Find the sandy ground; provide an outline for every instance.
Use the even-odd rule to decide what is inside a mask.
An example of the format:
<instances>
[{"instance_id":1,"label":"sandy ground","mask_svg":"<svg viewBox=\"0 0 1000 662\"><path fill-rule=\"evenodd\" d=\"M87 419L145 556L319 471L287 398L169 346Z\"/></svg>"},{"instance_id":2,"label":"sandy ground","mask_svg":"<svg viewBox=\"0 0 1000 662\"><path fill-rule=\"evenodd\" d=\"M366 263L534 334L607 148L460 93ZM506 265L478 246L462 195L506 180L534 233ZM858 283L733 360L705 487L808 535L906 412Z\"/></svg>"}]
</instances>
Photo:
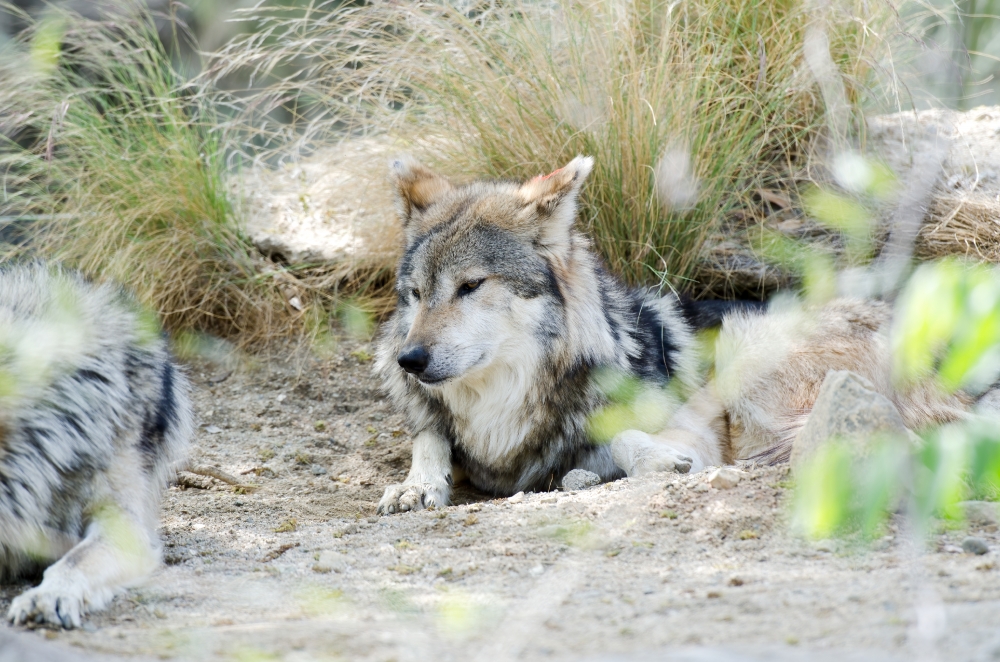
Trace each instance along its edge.
<instances>
[{"instance_id":1,"label":"sandy ground","mask_svg":"<svg viewBox=\"0 0 1000 662\"><path fill-rule=\"evenodd\" d=\"M710 489L703 475L659 475L609 484L581 492L529 494L514 502L460 489L453 507L377 519L373 511L385 484L403 479L409 462L411 433L383 399L370 372L370 347L344 341L332 358L272 362L233 372L209 363L190 366L200 424L193 457L258 485L252 492L188 474L165 495L162 519L165 565L148 583L118 598L107 612L91 616L83 631L32 631L22 637L52 646L67 645L100 659L134 655L144 659L261 661L265 660L625 660L1000 660L1000 570L997 528L973 530L992 546L985 556L964 555L957 546L968 531L947 531L930 540L928 553L916 561L901 536L886 536L870 552L842 542L807 543L786 534L787 471L781 467L752 471L733 490ZM24 587L0 587L0 611Z\"/></svg>"}]
</instances>

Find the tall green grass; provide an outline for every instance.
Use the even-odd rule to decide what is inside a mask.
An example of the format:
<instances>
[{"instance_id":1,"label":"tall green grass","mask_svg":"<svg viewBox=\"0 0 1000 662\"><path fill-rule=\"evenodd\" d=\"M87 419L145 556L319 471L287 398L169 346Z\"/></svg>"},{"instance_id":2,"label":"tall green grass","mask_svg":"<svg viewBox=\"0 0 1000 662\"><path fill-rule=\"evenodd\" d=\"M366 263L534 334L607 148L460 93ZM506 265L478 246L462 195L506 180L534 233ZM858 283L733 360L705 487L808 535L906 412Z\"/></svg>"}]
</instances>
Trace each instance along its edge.
<instances>
[{"instance_id":1,"label":"tall green grass","mask_svg":"<svg viewBox=\"0 0 1000 662\"><path fill-rule=\"evenodd\" d=\"M138 7L94 21L66 12L54 12L6 47L0 58L0 180L0 216L18 221L28 242L18 246L2 245L6 259L40 256L60 260L93 275L126 283L175 330L196 330L239 339L245 345L298 329L300 313L290 308L272 281L275 269L265 262L240 232L227 188L222 135L217 131L210 90L188 84L174 71L148 13Z\"/></svg>"},{"instance_id":2,"label":"tall green grass","mask_svg":"<svg viewBox=\"0 0 1000 662\"><path fill-rule=\"evenodd\" d=\"M374 2L359 6L319 5L304 17L288 17L279 9L256 9L251 17L261 25L260 33L231 43L216 57L212 74L221 77L241 71L271 82L249 105L257 113L279 106L296 116L298 147L307 149L348 133L391 133L411 142L414 152L461 179L482 176L526 178L557 168L577 154L593 154L597 164L582 199L584 224L612 269L639 283L660 275L687 290L698 289L688 281L697 273L701 247L728 214L753 207L756 188L787 187L823 123L824 110L802 57L803 33L810 21L826 21L833 57L846 81L857 111L876 41L872 36L889 11L876 2L866 15L860 3L819 15L798 2L761 0L558 0L550 2L410 3Z\"/></svg>"}]
</instances>

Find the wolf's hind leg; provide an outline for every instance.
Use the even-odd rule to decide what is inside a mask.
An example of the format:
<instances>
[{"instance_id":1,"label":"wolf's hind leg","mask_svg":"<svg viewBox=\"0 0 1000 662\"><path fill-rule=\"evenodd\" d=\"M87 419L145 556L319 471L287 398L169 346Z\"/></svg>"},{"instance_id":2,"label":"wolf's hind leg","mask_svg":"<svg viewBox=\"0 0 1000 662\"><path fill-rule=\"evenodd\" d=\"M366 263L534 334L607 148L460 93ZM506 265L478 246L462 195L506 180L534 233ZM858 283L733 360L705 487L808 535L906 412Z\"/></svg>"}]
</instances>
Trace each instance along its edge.
<instances>
[{"instance_id":1,"label":"wolf's hind leg","mask_svg":"<svg viewBox=\"0 0 1000 662\"><path fill-rule=\"evenodd\" d=\"M627 430L616 436L612 443L612 455L616 464L631 477L659 471L696 472L707 466L720 465L726 460L724 450L728 443L728 430L724 406L709 385L699 391L676 413L667 429L651 435L637 430Z\"/></svg>"},{"instance_id":2,"label":"wolf's hind leg","mask_svg":"<svg viewBox=\"0 0 1000 662\"><path fill-rule=\"evenodd\" d=\"M402 484L389 485L386 489L377 509L378 514L384 515L430 507L440 507L449 505L451 488L453 483L452 476L451 450L448 442L439 435L430 431L424 431L417 435L413 443L413 456L410 472Z\"/></svg>"},{"instance_id":3,"label":"wolf's hind leg","mask_svg":"<svg viewBox=\"0 0 1000 662\"><path fill-rule=\"evenodd\" d=\"M80 627L82 616L88 611L103 609L119 590L150 573L156 567L158 560L158 547L149 526L118 506L109 504L100 509L90 524L84 539L57 562L45 570L42 583L14 599L8 613L8 620L17 625L30 623L47 624L69 628Z\"/></svg>"}]
</instances>

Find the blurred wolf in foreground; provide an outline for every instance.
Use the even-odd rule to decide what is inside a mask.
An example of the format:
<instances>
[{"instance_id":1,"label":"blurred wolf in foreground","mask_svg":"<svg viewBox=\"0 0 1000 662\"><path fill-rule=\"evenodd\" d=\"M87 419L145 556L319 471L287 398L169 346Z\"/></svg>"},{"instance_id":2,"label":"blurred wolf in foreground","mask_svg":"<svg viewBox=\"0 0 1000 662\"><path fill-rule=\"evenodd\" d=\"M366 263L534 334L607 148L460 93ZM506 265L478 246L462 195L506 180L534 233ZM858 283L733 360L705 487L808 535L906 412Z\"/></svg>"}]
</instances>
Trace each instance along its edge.
<instances>
[{"instance_id":1,"label":"blurred wolf in foreground","mask_svg":"<svg viewBox=\"0 0 1000 662\"><path fill-rule=\"evenodd\" d=\"M91 284L77 274L38 263L21 266L0 266L0 579L47 566L41 584L14 599L7 616L12 622L77 627L86 611L102 609L119 589L144 578L159 562L159 543L156 534L160 496L173 467L183 456L193 427L187 380L173 364L157 326L124 292L112 286Z\"/></svg>"},{"instance_id":2,"label":"blurred wolf in foreground","mask_svg":"<svg viewBox=\"0 0 1000 662\"><path fill-rule=\"evenodd\" d=\"M592 168L592 158L578 157L562 169L524 183L482 181L459 187L407 158L391 163L406 246L397 271L398 308L379 336L376 368L396 406L404 411L415 434L412 467L404 483L387 487L377 510L383 514L448 504L456 469L479 489L498 495L553 488L571 468L588 469L606 480L664 470L684 472L745 459L769 462L785 461L829 370L851 370L870 380L879 392L893 400L910 428L962 418L971 400L962 395L944 397L929 386L898 393L892 386L888 339L889 305L841 299L814 311L774 310L766 314L717 302L707 308L627 287L603 270L587 238L574 227L579 189ZM628 428L603 445L588 431L588 421L609 402L606 376L611 374L660 395L644 405L644 411L663 414L657 425L635 421L655 434ZM715 379L700 383L694 330L725 319L716 344ZM663 387L671 378L691 395L683 405Z\"/></svg>"}]
</instances>

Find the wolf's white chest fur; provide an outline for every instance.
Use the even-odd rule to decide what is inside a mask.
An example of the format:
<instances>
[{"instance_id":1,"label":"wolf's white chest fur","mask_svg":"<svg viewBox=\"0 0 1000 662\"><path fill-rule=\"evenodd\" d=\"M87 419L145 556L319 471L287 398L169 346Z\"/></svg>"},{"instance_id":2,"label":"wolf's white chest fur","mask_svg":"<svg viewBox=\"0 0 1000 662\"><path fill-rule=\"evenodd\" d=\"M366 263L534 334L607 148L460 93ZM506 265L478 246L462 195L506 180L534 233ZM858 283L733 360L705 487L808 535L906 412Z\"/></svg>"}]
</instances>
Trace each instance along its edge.
<instances>
[{"instance_id":1,"label":"wolf's white chest fur","mask_svg":"<svg viewBox=\"0 0 1000 662\"><path fill-rule=\"evenodd\" d=\"M443 387L442 394L455 422L456 441L470 456L487 465L501 464L517 451L534 425L531 403L535 400L532 396L535 381L535 367L534 358L521 353L521 358L493 366L481 373Z\"/></svg>"}]
</instances>

